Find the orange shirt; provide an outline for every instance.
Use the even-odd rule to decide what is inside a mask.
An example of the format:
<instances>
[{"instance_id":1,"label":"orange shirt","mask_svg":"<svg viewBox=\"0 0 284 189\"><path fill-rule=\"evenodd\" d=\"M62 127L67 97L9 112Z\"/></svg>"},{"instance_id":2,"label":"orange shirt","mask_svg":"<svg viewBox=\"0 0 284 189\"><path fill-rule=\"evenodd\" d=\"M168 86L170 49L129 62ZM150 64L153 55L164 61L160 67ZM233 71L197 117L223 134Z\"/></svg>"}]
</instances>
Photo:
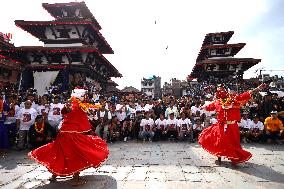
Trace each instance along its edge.
<instances>
[{"instance_id":1,"label":"orange shirt","mask_svg":"<svg viewBox=\"0 0 284 189\"><path fill-rule=\"evenodd\" d=\"M266 130L273 132L275 131L284 130L284 128L282 122L282 121L277 118L278 119L272 119L271 117L267 117L265 120L264 125L266 126Z\"/></svg>"}]
</instances>

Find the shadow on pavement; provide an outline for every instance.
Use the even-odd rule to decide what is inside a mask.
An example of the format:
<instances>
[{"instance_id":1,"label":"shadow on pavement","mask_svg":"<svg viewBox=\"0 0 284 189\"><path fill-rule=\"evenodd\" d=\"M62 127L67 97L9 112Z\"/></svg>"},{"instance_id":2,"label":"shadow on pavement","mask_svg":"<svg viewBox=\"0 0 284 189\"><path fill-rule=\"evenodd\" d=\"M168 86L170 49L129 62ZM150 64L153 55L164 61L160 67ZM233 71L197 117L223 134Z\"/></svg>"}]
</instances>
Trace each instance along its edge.
<instances>
[{"instance_id":1,"label":"shadow on pavement","mask_svg":"<svg viewBox=\"0 0 284 189\"><path fill-rule=\"evenodd\" d=\"M241 172L245 174L251 175L260 179L258 180L264 182L270 181L268 182L274 182L283 183L284 174L281 173L274 170L270 167L264 166L266 165L261 165L250 162L248 162L241 164L237 165L236 171Z\"/></svg>"},{"instance_id":2,"label":"shadow on pavement","mask_svg":"<svg viewBox=\"0 0 284 189\"><path fill-rule=\"evenodd\" d=\"M87 176L82 176L81 178L87 181L86 182L84 185L77 186L74 188L87 189L117 189L117 183L115 179L113 177L105 175L89 175ZM73 188L70 183L70 180L62 180L64 181L60 181L52 182L48 184L36 187L36 189L57 189L55 188L62 189L66 189Z\"/></svg>"}]
</instances>

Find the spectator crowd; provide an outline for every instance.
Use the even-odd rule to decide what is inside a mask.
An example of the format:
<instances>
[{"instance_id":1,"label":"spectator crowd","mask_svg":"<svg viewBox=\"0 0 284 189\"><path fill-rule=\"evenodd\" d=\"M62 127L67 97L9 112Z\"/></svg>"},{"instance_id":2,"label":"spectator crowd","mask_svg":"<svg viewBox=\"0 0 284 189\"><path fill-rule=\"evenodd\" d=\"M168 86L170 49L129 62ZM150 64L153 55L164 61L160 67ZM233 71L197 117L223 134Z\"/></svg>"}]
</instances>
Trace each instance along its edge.
<instances>
[{"instance_id":1,"label":"spectator crowd","mask_svg":"<svg viewBox=\"0 0 284 189\"><path fill-rule=\"evenodd\" d=\"M203 129L217 122L216 113L207 111L203 107L214 100L215 84L208 82L203 82L191 87L188 94L180 98L176 98L169 95L164 95L162 99L150 98L142 94L133 94L115 95L106 93L102 95L97 94L90 89L87 100L92 103L99 103L101 108L89 115L89 119L92 126L92 134L98 135L105 140L109 142L136 140L147 141L151 142L160 140L165 141L181 141L196 142L199 134ZM61 111L70 95L70 91L61 91L56 87L52 87L47 93L42 96L37 95L37 91L34 89L19 92L12 89L2 89L0 97L0 149L8 149L16 147L17 150L22 150L28 148L35 148L52 141L56 138L56 134L60 132L60 128L63 118ZM284 99L268 92L266 96L256 94L241 110L242 116L239 125L242 143L255 142L267 143L265 142L270 141L280 144L283 137L284 132L282 112L284 109ZM240 92L248 90L252 88L254 84L242 82L238 87L229 86L229 88Z\"/></svg>"}]
</instances>

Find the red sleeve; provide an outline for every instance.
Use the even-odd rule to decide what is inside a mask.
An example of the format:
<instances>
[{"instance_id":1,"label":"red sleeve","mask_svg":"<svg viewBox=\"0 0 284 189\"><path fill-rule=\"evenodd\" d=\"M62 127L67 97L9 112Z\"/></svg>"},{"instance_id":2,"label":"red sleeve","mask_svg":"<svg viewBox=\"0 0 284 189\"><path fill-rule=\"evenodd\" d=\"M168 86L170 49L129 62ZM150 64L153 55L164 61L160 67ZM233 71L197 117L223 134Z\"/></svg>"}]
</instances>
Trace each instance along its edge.
<instances>
[{"instance_id":1,"label":"red sleeve","mask_svg":"<svg viewBox=\"0 0 284 189\"><path fill-rule=\"evenodd\" d=\"M216 108L215 104L216 102L215 101L211 103L210 104L205 106L205 110L208 111L214 111Z\"/></svg>"},{"instance_id":2,"label":"red sleeve","mask_svg":"<svg viewBox=\"0 0 284 189\"><path fill-rule=\"evenodd\" d=\"M245 92L241 94L236 97L236 100L242 102L242 104L244 104L250 100L251 98L251 94L249 92Z\"/></svg>"}]
</instances>

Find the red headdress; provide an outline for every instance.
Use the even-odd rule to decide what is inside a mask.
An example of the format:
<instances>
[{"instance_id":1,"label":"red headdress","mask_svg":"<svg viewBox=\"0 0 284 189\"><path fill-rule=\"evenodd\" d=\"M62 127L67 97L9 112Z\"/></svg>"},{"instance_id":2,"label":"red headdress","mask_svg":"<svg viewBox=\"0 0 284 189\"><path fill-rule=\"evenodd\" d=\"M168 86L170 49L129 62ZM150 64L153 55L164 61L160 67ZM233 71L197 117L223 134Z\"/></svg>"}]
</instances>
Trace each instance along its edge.
<instances>
[{"instance_id":1,"label":"red headdress","mask_svg":"<svg viewBox=\"0 0 284 189\"><path fill-rule=\"evenodd\" d=\"M228 91L223 87L225 86L222 85L218 86L216 93L216 98L221 99L219 98L223 99L227 97L228 93Z\"/></svg>"}]
</instances>

